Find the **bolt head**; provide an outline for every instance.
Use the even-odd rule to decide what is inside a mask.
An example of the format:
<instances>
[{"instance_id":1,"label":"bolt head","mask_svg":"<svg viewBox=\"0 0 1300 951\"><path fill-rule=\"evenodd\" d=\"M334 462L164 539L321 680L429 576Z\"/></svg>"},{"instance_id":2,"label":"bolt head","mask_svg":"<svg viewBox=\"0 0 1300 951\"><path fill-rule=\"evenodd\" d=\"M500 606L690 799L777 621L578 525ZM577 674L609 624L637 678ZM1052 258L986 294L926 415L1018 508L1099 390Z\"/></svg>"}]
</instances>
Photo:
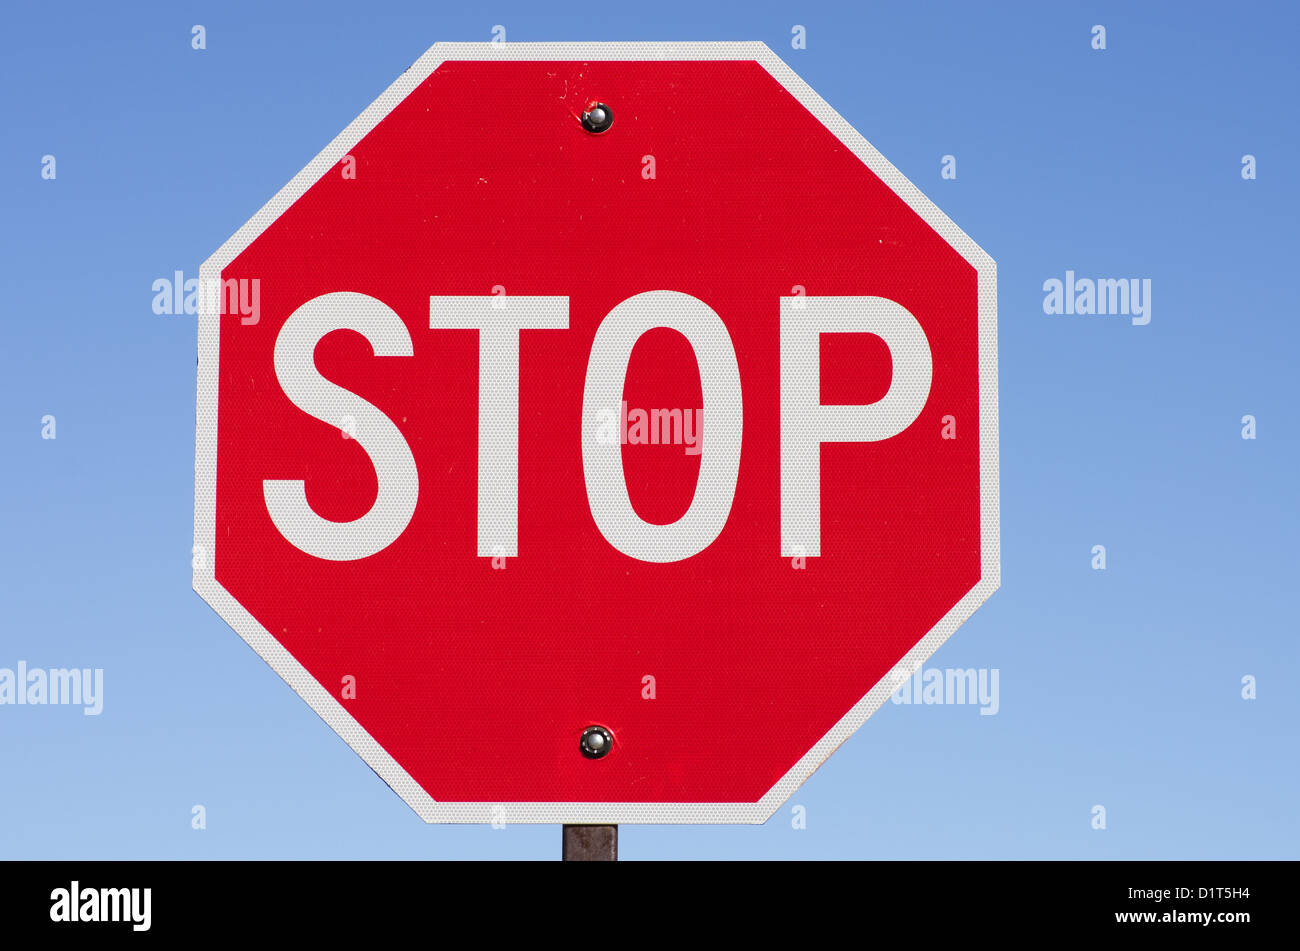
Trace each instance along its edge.
<instances>
[{"instance_id":1,"label":"bolt head","mask_svg":"<svg viewBox=\"0 0 1300 951\"><path fill-rule=\"evenodd\" d=\"M610 752L613 742L613 737L609 730L601 726L592 725L586 728L583 732L580 742L580 750L583 756L589 759L600 759Z\"/></svg>"},{"instance_id":2,"label":"bolt head","mask_svg":"<svg viewBox=\"0 0 1300 951\"><path fill-rule=\"evenodd\" d=\"M600 134L609 129L613 121L612 111L609 106L603 103L598 102L591 105L591 107L582 113L581 120L585 130L594 134Z\"/></svg>"}]
</instances>

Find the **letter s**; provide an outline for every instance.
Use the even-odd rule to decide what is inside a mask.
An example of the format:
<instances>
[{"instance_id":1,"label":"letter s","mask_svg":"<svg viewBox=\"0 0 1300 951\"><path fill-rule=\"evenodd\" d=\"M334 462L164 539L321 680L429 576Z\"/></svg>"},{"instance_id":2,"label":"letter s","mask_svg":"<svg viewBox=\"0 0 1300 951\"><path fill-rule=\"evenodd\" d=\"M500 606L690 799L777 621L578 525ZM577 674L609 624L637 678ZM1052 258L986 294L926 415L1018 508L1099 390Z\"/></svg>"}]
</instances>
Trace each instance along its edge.
<instances>
[{"instance_id":1,"label":"letter s","mask_svg":"<svg viewBox=\"0 0 1300 951\"><path fill-rule=\"evenodd\" d=\"M264 498L270 517L281 534L294 546L315 557L336 561L359 560L383 550L400 536L412 518L418 497L418 472L405 437L385 414L358 396L322 377L314 365L314 350L320 339L334 330L351 329L368 339L376 356L412 356L413 348L409 332L396 313L377 299L359 293L339 292L322 295L299 307L282 326L275 343L274 364L277 377L287 397L302 411L333 426L348 414L356 419L356 442L366 451L375 469L378 485L376 500L367 514L348 522L329 521L316 514L308 504L303 480L264 480Z\"/></svg>"}]
</instances>

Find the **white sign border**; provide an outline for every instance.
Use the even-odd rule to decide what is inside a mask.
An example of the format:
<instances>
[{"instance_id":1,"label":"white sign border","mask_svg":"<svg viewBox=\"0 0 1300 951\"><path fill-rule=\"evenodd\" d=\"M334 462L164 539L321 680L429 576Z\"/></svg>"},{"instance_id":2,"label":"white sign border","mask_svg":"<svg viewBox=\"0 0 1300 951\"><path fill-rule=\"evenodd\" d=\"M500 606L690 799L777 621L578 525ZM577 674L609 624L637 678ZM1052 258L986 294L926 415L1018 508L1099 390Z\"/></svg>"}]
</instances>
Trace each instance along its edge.
<instances>
[{"instance_id":1,"label":"white sign border","mask_svg":"<svg viewBox=\"0 0 1300 951\"><path fill-rule=\"evenodd\" d=\"M214 579L219 318L216 295L199 294L194 589L357 753L375 772L427 822L497 823L763 823L893 694L1000 585L996 263L762 42L508 43L436 43L208 259L200 268L201 286L214 287L223 269L366 135L445 60L745 60L759 63L975 268L978 274L981 496L981 579L918 644L756 803L436 802L303 666Z\"/></svg>"}]
</instances>

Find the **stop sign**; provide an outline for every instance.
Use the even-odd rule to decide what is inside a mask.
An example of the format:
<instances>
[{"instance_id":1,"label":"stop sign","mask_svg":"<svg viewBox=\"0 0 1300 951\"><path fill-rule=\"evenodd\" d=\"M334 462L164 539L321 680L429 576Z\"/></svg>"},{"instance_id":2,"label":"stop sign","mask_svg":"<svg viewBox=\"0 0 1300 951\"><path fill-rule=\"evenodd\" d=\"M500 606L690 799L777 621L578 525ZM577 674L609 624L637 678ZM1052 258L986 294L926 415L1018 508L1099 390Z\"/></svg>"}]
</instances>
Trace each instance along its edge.
<instances>
[{"instance_id":1,"label":"stop sign","mask_svg":"<svg viewBox=\"0 0 1300 951\"><path fill-rule=\"evenodd\" d=\"M995 271L993 261L761 43L660 44L436 44L202 266L200 303L194 588L426 821L762 822L999 586Z\"/></svg>"}]
</instances>

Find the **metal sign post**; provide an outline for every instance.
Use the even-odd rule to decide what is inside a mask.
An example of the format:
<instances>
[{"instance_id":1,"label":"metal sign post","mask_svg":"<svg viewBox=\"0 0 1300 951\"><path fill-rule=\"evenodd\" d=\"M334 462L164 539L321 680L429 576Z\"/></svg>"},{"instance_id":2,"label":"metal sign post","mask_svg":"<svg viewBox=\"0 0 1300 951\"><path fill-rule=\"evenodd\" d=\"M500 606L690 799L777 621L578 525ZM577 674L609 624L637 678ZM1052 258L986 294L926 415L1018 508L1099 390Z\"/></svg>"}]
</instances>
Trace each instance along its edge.
<instances>
[{"instance_id":1,"label":"metal sign post","mask_svg":"<svg viewBox=\"0 0 1300 951\"><path fill-rule=\"evenodd\" d=\"M563 825L562 830L562 861L618 861L618 825Z\"/></svg>"}]
</instances>

